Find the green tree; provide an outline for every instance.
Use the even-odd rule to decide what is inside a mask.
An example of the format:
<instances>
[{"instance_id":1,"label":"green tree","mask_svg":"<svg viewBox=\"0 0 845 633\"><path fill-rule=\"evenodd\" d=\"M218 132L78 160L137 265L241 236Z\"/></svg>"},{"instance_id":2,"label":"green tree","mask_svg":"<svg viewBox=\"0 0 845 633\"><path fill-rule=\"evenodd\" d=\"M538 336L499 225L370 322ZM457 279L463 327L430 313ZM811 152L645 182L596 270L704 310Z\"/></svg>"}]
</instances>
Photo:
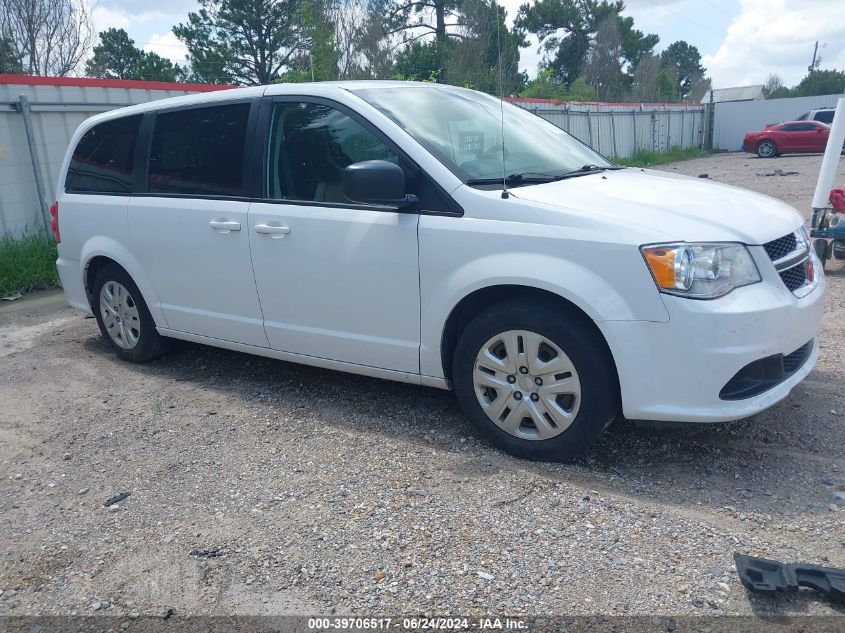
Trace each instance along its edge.
<instances>
[{"instance_id":1,"label":"green tree","mask_svg":"<svg viewBox=\"0 0 845 633\"><path fill-rule=\"evenodd\" d=\"M581 102L586 101L596 101L598 96L596 92L592 86L590 86L585 77L579 77L569 85L569 90L572 100Z\"/></svg>"},{"instance_id":2,"label":"green tree","mask_svg":"<svg viewBox=\"0 0 845 633\"><path fill-rule=\"evenodd\" d=\"M659 101L664 102L675 102L678 100L676 90L678 81L673 69L662 68L658 73L657 78L657 88Z\"/></svg>"},{"instance_id":3,"label":"green tree","mask_svg":"<svg viewBox=\"0 0 845 633\"><path fill-rule=\"evenodd\" d=\"M393 78L405 80L420 81L429 81L438 79L441 71L440 60L436 44L432 42L414 42L398 54L394 63Z\"/></svg>"},{"instance_id":4,"label":"green tree","mask_svg":"<svg viewBox=\"0 0 845 633\"><path fill-rule=\"evenodd\" d=\"M506 22L506 10L497 3L486 0L464 0L461 9L464 38L452 40L447 51L445 81L451 84L462 85L493 94L516 94L524 87L525 77L519 70L520 47L525 45L524 36L510 29Z\"/></svg>"},{"instance_id":5,"label":"green tree","mask_svg":"<svg viewBox=\"0 0 845 633\"><path fill-rule=\"evenodd\" d=\"M697 48L682 40L671 43L661 55L661 63L664 68L673 72L676 78L675 93L676 100L687 100L690 96L694 84L704 76L705 69L701 64L701 56Z\"/></svg>"},{"instance_id":6,"label":"green tree","mask_svg":"<svg viewBox=\"0 0 845 633\"><path fill-rule=\"evenodd\" d=\"M437 72L437 81L445 82L448 62L453 41L466 39L467 35L463 30L465 24L461 10L462 0L390 0L383 5L382 23L383 27L382 37L389 40L399 36L401 40L401 48L408 47L419 41L424 40L430 45L424 50L417 48L414 54L423 54L427 63L434 62Z\"/></svg>"},{"instance_id":7,"label":"green tree","mask_svg":"<svg viewBox=\"0 0 845 633\"><path fill-rule=\"evenodd\" d=\"M23 67L21 57L16 51L13 42L7 37L0 37L0 73L9 74L19 74L23 72Z\"/></svg>"},{"instance_id":8,"label":"green tree","mask_svg":"<svg viewBox=\"0 0 845 633\"><path fill-rule=\"evenodd\" d=\"M566 86L564 85L555 78L552 69L548 68L540 71L535 79L531 80L519 94L523 98L534 98L568 100L571 96Z\"/></svg>"},{"instance_id":9,"label":"green tree","mask_svg":"<svg viewBox=\"0 0 845 633\"><path fill-rule=\"evenodd\" d=\"M839 94L845 92L845 72L840 71L835 70L815 70L807 74L798 85L791 90L791 96L809 96Z\"/></svg>"},{"instance_id":10,"label":"green tree","mask_svg":"<svg viewBox=\"0 0 845 633\"><path fill-rule=\"evenodd\" d=\"M250 85L262 85L278 80L285 71L295 67L307 50L310 34L302 19L302 0L199 0L200 10L188 14L188 21L175 26L172 32L188 47L191 79L211 83L234 83Z\"/></svg>"},{"instance_id":11,"label":"green tree","mask_svg":"<svg viewBox=\"0 0 845 633\"><path fill-rule=\"evenodd\" d=\"M140 79L162 81L175 81L179 78L181 69L170 61L152 52L146 52L135 46L135 43L124 29L111 28L99 34L100 42L93 49L93 55L86 63L86 76L116 79Z\"/></svg>"},{"instance_id":12,"label":"green tree","mask_svg":"<svg viewBox=\"0 0 845 633\"><path fill-rule=\"evenodd\" d=\"M581 76L601 23L610 20L615 22L619 43L619 66L632 70L644 55L651 52L659 40L657 35L644 33L634 28L633 18L621 16L626 4L621 0L611 2L595 0L539 0L533 4L521 4L515 24L520 31L536 34L547 57L546 66L553 69L559 79L568 84Z\"/></svg>"}]
</instances>

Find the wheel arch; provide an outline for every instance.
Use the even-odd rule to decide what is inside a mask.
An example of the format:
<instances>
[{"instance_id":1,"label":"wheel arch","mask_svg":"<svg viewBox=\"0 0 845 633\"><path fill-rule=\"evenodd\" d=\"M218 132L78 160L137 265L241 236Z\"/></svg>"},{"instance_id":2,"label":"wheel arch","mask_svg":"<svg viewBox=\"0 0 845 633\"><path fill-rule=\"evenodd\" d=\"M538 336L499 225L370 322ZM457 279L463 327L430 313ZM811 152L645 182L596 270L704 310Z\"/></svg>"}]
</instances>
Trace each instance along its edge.
<instances>
[{"instance_id":1,"label":"wheel arch","mask_svg":"<svg viewBox=\"0 0 845 633\"><path fill-rule=\"evenodd\" d=\"M518 284L498 284L477 289L463 297L453 308L446 319L441 336L440 352L443 374L451 382L454 350L461 332L472 319L486 310L502 304L517 301L553 308L570 317L581 321L594 332L603 345L603 350L610 362L618 385L618 372L612 352L606 338L594 320L587 312L573 302L551 291L536 287Z\"/></svg>"},{"instance_id":2,"label":"wheel arch","mask_svg":"<svg viewBox=\"0 0 845 633\"><path fill-rule=\"evenodd\" d=\"M94 310L94 303L92 293L92 285L98 271L108 264L114 264L120 267L133 281L138 288L157 326L166 326L166 321L160 307L158 297L149 279L144 273L137 261L125 247L115 240L101 236L92 238L83 246L81 260L82 277L83 285L90 307Z\"/></svg>"}]
</instances>

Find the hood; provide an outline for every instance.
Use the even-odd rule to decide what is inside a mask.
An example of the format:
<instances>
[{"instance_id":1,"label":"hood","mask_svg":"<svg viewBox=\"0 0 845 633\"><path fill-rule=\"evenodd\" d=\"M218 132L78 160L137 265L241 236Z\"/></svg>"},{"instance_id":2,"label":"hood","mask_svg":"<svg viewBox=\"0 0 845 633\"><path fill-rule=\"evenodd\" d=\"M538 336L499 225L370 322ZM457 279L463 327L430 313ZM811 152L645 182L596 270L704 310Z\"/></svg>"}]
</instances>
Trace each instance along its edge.
<instances>
[{"instance_id":1,"label":"hood","mask_svg":"<svg viewBox=\"0 0 845 633\"><path fill-rule=\"evenodd\" d=\"M569 209L655 230L656 240L699 241L740 241L747 244L763 244L795 230L804 221L794 208L778 200L746 189L660 171L627 168L621 170L601 172L549 183L513 188L509 193L522 200L560 207L561 211Z\"/></svg>"}]
</instances>

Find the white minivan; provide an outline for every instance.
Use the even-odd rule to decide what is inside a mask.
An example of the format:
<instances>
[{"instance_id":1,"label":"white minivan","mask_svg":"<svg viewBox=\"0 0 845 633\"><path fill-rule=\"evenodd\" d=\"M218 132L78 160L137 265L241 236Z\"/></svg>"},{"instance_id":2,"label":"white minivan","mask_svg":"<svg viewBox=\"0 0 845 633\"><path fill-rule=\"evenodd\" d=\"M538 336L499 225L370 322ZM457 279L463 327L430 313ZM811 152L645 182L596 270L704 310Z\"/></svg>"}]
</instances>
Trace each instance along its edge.
<instances>
[{"instance_id":1,"label":"white minivan","mask_svg":"<svg viewBox=\"0 0 845 633\"><path fill-rule=\"evenodd\" d=\"M70 305L94 313L102 333L121 359L143 363L163 353L174 338L305 364L454 390L465 413L485 439L517 456L563 459L587 448L618 414L637 421L714 422L748 417L780 401L816 363L825 281L801 217L789 205L751 191L661 172L619 167L555 126L528 112L472 90L436 84L388 82L342 82L245 88L159 101L108 112L85 121L74 135L60 175L53 213L61 280Z\"/></svg>"}]
</instances>

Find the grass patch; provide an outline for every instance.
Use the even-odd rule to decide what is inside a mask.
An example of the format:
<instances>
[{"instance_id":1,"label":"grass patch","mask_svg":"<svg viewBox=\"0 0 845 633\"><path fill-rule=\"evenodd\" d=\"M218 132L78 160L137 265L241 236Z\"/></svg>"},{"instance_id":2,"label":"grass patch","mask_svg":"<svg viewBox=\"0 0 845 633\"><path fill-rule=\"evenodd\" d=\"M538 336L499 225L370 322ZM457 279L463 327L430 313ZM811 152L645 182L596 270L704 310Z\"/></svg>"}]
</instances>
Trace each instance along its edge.
<instances>
[{"instance_id":1,"label":"grass patch","mask_svg":"<svg viewBox=\"0 0 845 633\"><path fill-rule=\"evenodd\" d=\"M697 148L683 149L679 147L672 147L666 152L657 152L652 150L640 149L630 157L613 159L617 164L634 167L645 167L698 158L706 156L711 152L701 150Z\"/></svg>"},{"instance_id":2,"label":"grass patch","mask_svg":"<svg viewBox=\"0 0 845 633\"><path fill-rule=\"evenodd\" d=\"M9 236L0 236L0 297L55 287L59 284L58 274L56 266L57 248L53 240L42 235L30 235L17 240Z\"/></svg>"}]
</instances>

